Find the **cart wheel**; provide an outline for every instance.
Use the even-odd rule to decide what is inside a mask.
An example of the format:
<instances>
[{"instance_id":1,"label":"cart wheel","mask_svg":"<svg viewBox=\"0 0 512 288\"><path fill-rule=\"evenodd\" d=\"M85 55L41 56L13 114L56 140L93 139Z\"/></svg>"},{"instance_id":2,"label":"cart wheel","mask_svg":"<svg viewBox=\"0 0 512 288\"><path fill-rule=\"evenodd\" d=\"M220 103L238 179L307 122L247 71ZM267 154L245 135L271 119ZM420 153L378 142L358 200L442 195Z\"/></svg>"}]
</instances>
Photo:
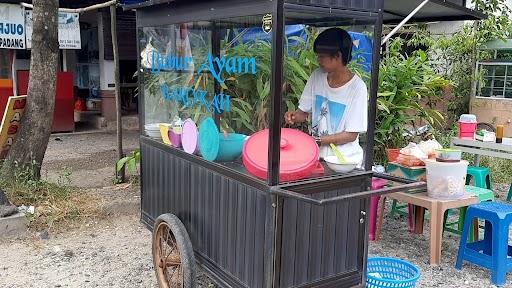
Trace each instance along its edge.
<instances>
[{"instance_id":1,"label":"cart wheel","mask_svg":"<svg viewBox=\"0 0 512 288\"><path fill-rule=\"evenodd\" d=\"M172 214L162 214L156 220L153 232L152 250L154 266L158 282L161 288L191 288L195 287L195 260L192 245L186 229L178 217Z\"/></svg>"}]
</instances>

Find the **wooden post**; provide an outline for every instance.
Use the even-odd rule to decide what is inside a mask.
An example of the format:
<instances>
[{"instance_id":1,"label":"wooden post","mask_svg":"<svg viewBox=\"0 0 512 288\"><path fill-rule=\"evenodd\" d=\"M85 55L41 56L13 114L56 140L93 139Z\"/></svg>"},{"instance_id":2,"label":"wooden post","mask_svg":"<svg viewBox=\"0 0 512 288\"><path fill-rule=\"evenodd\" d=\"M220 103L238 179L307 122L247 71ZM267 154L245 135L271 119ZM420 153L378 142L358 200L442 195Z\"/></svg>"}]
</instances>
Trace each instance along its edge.
<instances>
[{"instance_id":1,"label":"wooden post","mask_svg":"<svg viewBox=\"0 0 512 288\"><path fill-rule=\"evenodd\" d=\"M117 134L117 150L118 156L117 161L124 157L123 151L122 140L122 120L121 109L120 86L119 57L118 52L117 30L116 11L116 4L110 5L111 29L112 42L114 61L115 92L116 106L116 112ZM125 171L124 167L119 173L116 166L116 178L118 182L125 182Z\"/></svg>"}]
</instances>

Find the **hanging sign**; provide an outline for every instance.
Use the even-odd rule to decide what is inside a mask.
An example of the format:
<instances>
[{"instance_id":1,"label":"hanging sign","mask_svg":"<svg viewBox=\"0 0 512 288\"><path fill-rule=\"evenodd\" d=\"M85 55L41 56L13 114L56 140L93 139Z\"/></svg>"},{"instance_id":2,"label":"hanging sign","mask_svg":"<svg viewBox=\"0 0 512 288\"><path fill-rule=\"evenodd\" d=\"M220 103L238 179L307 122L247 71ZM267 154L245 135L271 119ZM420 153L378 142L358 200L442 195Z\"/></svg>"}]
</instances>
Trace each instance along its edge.
<instances>
[{"instance_id":1,"label":"hanging sign","mask_svg":"<svg viewBox=\"0 0 512 288\"><path fill-rule=\"evenodd\" d=\"M79 22L79 13L74 13L58 12L58 29L59 49L81 49L80 27ZM26 11L25 16L26 34L27 48L30 49L32 48L33 14L32 11Z\"/></svg>"},{"instance_id":2,"label":"hanging sign","mask_svg":"<svg viewBox=\"0 0 512 288\"><path fill-rule=\"evenodd\" d=\"M1 3L0 6L0 48L13 49L25 49L25 33L23 8L20 5L6 4Z\"/></svg>"},{"instance_id":3,"label":"hanging sign","mask_svg":"<svg viewBox=\"0 0 512 288\"><path fill-rule=\"evenodd\" d=\"M10 96L8 99L7 105L3 116L0 128L0 159L5 159L10 148L11 147L20 127L21 118L24 112L26 104L26 95L22 96Z\"/></svg>"}]
</instances>

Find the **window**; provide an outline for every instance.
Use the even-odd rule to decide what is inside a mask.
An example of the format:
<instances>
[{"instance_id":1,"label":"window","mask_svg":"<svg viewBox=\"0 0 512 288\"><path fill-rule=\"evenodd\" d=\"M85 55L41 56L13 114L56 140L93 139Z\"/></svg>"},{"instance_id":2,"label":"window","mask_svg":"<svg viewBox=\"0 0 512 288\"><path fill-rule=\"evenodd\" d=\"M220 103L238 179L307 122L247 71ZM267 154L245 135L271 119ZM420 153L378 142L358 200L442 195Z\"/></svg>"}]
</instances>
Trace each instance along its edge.
<instances>
[{"instance_id":1,"label":"window","mask_svg":"<svg viewBox=\"0 0 512 288\"><path fill-rule=\"evenodd\" d=\"M478 70L482 76L482 80L478 85L477 96L481 97L500 98L512 98L512 63L502 62L483 62L478 64Z\"/></svg>"}]
</instances>

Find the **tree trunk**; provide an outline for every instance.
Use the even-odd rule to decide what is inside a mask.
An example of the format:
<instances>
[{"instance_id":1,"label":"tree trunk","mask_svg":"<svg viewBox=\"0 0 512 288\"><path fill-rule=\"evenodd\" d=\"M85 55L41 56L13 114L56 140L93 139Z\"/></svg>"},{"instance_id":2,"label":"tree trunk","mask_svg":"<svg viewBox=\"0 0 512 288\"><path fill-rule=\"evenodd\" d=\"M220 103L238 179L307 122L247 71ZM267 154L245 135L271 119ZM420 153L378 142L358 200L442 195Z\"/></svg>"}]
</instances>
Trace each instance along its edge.
<instances>
[{"instance_id":1,"label":"tree trunk","mask_svg":"<svg viewBox=\"0 0 512 288\"><path fill-rule=\"evenodd\" d=\"M28 88L27 105L20 125L20 129L3 165L1 173L4 179L11 179L17 169L23 172L31 172L28 176L34 179L39 179L41 166L49 140L53 120L59 49L58 38L58 14L59 0L33 0L33 28L29 83Z\"/></svg>"}]
</instances>

